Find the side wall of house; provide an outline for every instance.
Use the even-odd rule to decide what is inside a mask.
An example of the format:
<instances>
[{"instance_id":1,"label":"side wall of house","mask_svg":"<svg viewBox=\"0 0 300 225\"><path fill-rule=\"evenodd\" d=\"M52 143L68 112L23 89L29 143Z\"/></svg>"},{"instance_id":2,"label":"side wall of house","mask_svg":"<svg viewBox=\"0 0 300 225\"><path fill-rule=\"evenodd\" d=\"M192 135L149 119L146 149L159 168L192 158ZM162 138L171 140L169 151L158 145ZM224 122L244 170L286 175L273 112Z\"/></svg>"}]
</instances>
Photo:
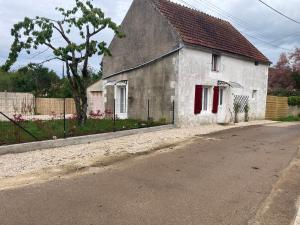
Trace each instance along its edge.
<instances>
[{"instance_id":1,"label":"side wall of house","mask_svg":"<svg viewBox=\"0 0 300 225\"><path fill-rule=\"evenodd\" d=\"M179 47L179 38L177 34L166 19L156 8L151 0L134 0L124 20L121 25L121 30L127 36L122 39L115 37L111 43L109 48L111 52L112 56L105 56L103 59L103 78L115 73L132 68L161 56Z\"/></svg>"},{"instance_id":2,"label":"side wall of house","mask_svg":"<svg viewBox=\"0 0 300 225\"><path fill-rule=\"evenodd\" d=\"M261 65L256 66L253 62L225 55L221 55L220 59L219 72L211 72L212 57L212 53L189 48L183 48L179 54L179 68L177 88L176 94L177 106L178 111L176 115L176 121L179 126L215 123L218 122L218 116L220 116L220 112L217 114L213 114L211 110L212 106L212 87L209 95L208 110L207 112L201 111L201 113L196 115L194 113L195 95L195 85L205 85L209 87L218 86L218 80L230 82L236 82L242 85L244 88L226 88L224 95L226 107L224 117L226 122L232 121L233 117L233 103L234 95L241 95L249 97L250 115L250 119L264 119L265 117L267 91L268 69L267 65ZM252 94L253 90L257 90L254 98L252 98ZM240 113L240 120L244 116Z\"/></svg>"},{"instance_id":3,"label":"side wall of house","mask_svg":"<svg viewBox=\"0 0 300 225\"><path fill-rule=\"evenodd\" d=\"M168 123L172 122L173 115L172 108L175 95L175 85L178 72L178 52L177 52L156 62L136 70L112 77L104 80L107 85L110 82L117 83L115 82L126 80L128 87L128 118L146 120L148 116L148 99L149 101L149 117L156 121L165 119ZM105 109L113 111L114 91L114 86L106 86L105 91Z\"/></svg>"}]
</instances>

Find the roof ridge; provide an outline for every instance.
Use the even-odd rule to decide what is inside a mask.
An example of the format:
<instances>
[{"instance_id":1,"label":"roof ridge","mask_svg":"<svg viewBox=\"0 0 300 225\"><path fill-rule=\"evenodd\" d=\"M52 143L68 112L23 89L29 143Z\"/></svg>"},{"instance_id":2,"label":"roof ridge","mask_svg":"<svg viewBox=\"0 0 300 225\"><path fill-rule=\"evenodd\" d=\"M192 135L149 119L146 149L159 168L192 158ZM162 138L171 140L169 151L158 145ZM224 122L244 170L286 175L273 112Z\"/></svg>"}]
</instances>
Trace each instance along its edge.
<instances>
[{"instance_id":1,"label":"roof ridge","mask_svg":"<svg viewBox=\"0 0 300 225\"><path fill-rule=\"evenodd\" d=\"M198 14L203 14L205 16L212 17L210 18L216 19L222 21L220 22L230 23L229 21L222 19L216 16L214 16L200 10L190 7L186 5L171 1L172 0L153 0L155 1L159 1L157 2L163 1L168 2L175 5L179 6Z\"/></svg>"}]
</instances>

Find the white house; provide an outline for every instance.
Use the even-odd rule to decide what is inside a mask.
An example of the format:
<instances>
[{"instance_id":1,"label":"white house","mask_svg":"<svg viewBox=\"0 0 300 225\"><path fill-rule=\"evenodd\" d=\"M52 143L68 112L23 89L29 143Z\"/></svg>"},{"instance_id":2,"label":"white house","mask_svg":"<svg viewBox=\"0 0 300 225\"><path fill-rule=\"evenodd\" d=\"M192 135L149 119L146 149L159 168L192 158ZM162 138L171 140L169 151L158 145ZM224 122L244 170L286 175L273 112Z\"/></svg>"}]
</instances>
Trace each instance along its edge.
<instances>
[{"instance_id":1,"label":"white house","mask_svg":"<svg viewBox=\"0 0 300 225\"><path fill-rule=\"evenodd\" d=\"M250 106L250 119L264 119L265 116L269 60L256 48L237 30L228 22L172 2L167 0L134 0L121 26L126 38L120 39L115 37L110 45L111 57L106 55L103 59L103 99L106 109L111 110L115 108L117 114L122 118L148 119L147 104L151 103L151 110L150 115L155 121L163 118L169 122L173 121L173 115L175 115L175 123L179 126L213 123L227 123L233 120L234 115L233 106L235 102L241 105L240 115L242 119L245 104ZM173 104L175 104L175 112L173 112Z\"/></svg>"}]
</instances>

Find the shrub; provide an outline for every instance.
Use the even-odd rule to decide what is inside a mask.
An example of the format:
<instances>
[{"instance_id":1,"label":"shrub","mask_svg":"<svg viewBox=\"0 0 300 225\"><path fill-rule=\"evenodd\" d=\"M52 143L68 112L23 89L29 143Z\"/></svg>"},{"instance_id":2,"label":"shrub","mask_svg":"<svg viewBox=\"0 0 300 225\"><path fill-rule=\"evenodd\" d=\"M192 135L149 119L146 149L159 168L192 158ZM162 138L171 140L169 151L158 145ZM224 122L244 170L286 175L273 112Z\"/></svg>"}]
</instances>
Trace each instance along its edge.
<instances>
[{"instance_id":1,"label":"shrub","mask_svg":"<svg viewBox=\"0 0 300 225\"><path fill-rule=\"evenodd\" d=\"M241 108L241 107L240 103L236 102L234 104L234 123L238 123L239 122L238 119L238 114Z\"/></svg>"},{"instance_id":2,"label":"shrub","mask_svg":"<svg viewBox=\"0 0 300 225\"><path fill-rule=\"evenodd\" d=\"M300 116L296 117L296 116L289 115L291 116L284 117L279 119L279 121L285 122L289 122L300 121Z\"/></svg>"},{"instance_id":3,"label":"shrub","mask_svg":"<svg viewBox=\"0 0 300 225\"><path fill-rule=\"evenodd\" d=\"M291 106L296 106L300 107L300 96L292 96L288 98L288 104Z\"/></svg>"},{"instance_id":4,"label":"shrub","mask_svg":"<svg viewBox=\"0 0 300 225\"><path fill-rule=\"evenodd\" d=\"M244 112L245 110L245 122L249 122L249 113L250 107L248 103L245 105Z\"/></svg>"}]
</instances>

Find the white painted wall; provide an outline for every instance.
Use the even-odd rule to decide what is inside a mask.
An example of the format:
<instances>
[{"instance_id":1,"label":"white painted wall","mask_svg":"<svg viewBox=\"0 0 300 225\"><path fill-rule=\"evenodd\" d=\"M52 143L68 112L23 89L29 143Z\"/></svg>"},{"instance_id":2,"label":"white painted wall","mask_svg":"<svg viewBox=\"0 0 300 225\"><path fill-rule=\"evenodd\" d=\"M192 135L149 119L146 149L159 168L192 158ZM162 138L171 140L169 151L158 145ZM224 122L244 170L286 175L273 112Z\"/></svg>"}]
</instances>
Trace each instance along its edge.
<instances>
[{"instance_id":1,"label":"white painted wall","mask_svg":"<svg viewBox=\"0 0 300 225\"><path fill-rule=\"evenodd\" d=\"M99 110L103 113L105 110L105 106L104 89L103 82L104 81L100 80L98 81L89 87L87 89L88 107L88 109L87 113L88 115L91 111L96 112Z\"/></svg>"},{"instance_id":2,"label":"white painted wall","mask_svg":"<svg viewBox=\"0 0 300 225\"><path fill-rule=\"evenodd\" d=\"M208 112L201 112L201 114L195 115L194 112L195 85L202 85L217 86L217 81L220 80L236 82L240 84L244 87L243 89L227 88L226 93L227 98L226 103L227 108L225 117L229 121L233 116L233 95L245 95L249 96L250 113L250 119L264 119L265 115L267 90L268 70L268 65L261 65L255 66L254 62L221 54L221 59L219 72L211 72L211 65L212 53L207 52L185 47L179 52L179 72L177 76L176 100L177 104L176 121L179 126L186 126L213 123L217 123L217 115L211 112L212 102L212 92L211 90L210 109ZM256 99L252 99L252 91L257 89L257 95ZM244 115L240 115L242 119Z\"/></svg>"}]
</instances>

